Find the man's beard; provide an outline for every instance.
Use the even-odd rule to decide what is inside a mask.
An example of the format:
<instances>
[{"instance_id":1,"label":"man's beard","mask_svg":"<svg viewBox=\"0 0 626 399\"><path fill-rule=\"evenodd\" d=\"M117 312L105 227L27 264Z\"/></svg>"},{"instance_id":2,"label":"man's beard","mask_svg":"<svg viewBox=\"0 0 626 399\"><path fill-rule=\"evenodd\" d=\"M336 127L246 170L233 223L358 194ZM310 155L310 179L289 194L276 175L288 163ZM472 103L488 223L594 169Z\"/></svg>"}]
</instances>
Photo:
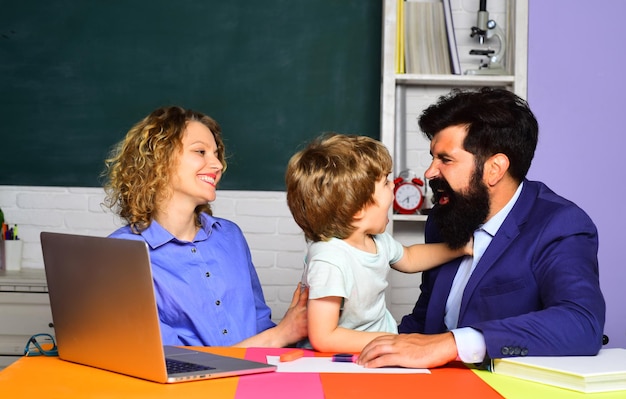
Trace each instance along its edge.
<instances>
[{"instance_id":1,"label":"man's beard","mask_svg":"<svg viewBox=\"0 0 626 399\"><path fill-rule=\"evenodd\" d=\"M489 213L490 205L490 200L487 186L482 182L479 171L474 171L468 190L464 192L453 191L445 179L438 178L431 180L429 184L433 191L433 199L435 204L432 210L433 219L444 242L453 249L461 248L468 242L477 228L484 223Z\"/></svg>"}]
</instances>

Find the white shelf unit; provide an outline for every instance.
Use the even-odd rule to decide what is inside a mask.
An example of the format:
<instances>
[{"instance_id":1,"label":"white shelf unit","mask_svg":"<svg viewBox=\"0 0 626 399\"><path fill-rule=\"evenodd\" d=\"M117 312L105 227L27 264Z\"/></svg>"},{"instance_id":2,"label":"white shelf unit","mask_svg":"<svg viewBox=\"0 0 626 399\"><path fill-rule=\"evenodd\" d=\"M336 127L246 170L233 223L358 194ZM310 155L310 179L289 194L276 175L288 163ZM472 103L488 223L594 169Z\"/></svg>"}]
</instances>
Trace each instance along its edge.
<instances>
[{"instance_id":1,"label":"white shelf unit","mask_svg":"<svg viewBox=\"0 0 626 399\"><path fill-rule=\"evenodd\" d=\"M423 176L430 163L429 142L418 129L417 120L422 111L428 106L436 102L437 98L455 88L473 88L486 86L507 88L526 99L527 83L528 11L528 0L491 0L486 4L490 19L494 19L506 33L506 44L505 65L508 75L482 75L478 74L444 75L435 75L397 74L395 65L396 51L397 10L398 0L384 0L381 105L381 140L391 152L394 162L394 177L406 169L410 169L418 176ZM475 25L479 2L475 1L475 9L469 10L462 8L474 5L467 1L452 0L452 12L455 28L455 33L463 74L467 69L477 69L481 58L468 53L471 48L496 48L500 43L487 41L481 46L477 39L470 37L471 27ZM396 238L409 244L423 240L423 223L426 219L426 215L402 215L391 213L388 229ZM425 202L429 201L429 193L426 187L427 197Z\"/></svg>"},{"instance_id":2,"label":"white shelf unit","mask_svg":"<svg viewBox=\"0 0 626 399\"><path fill-rule=\"evenodd\" d=\"M43 270L31 270L23 269L19 271L10 271L0 270L0 370L17 360L23 355L23 350L30 336L40 333L48 333L54 335L46 278Z\"/></svg>"}]
</instances>

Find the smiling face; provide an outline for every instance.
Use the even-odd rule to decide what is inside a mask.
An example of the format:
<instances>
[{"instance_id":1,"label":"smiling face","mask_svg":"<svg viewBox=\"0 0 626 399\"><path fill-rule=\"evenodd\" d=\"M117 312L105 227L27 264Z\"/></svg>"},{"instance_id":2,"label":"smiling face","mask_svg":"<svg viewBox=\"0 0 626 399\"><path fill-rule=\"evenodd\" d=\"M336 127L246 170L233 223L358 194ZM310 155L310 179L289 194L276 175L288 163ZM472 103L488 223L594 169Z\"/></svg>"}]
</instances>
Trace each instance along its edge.
<instances>
[{"instance_id":1,"label":"smiling face","mask_svg":"<svg viewBox=\"0 0 626 399\"><path fill-rule=\"evenodd\" d=\"M471 176L475 168L475 160L474 155L464 149L463 142L467 133L464 126L451 126L444 129L434 136L431 142L431 154L433 158L431 165L425 172L425 176L428 180L439 179L445 180L453 191L460 191L467 190L469 186ZM444 191L433 191L434 198L439 205L444 205L450 200Z\"/></svg>"},{"instance_id":2,"label":"smiling face","mask_svg":"<svg viewBox=\"0 0 626 399\"><path fill-rule=\"evenodd\" d=\"M433 210L433 218L444 241L454 248L460 248L471 238L475 229L485 222L490 210L490 202L489 191L482 178L482 169L476 168L474 155L463 149L463 141L466 135L465 126L451 126L443 130L434 136L431 142L431 152L433 156L433 160L425 175L430 180L435 206Z\"/></svg>"},{"instance_id":3,"label":"smiling face","mask_svg":"<svg viewBox=\"0 0 626 399\"><path fill-rule=\"evenodd\" d=\"M172 172L172 195L170 199L171 203L188 204L193 210L196 206L216 200L216 186L222 175L223 166L218 157L218 148L213 134L207 126L197 121L189 121L182 138L182 148L176 159L176 165Z\"/></svg>"}]
</instances>

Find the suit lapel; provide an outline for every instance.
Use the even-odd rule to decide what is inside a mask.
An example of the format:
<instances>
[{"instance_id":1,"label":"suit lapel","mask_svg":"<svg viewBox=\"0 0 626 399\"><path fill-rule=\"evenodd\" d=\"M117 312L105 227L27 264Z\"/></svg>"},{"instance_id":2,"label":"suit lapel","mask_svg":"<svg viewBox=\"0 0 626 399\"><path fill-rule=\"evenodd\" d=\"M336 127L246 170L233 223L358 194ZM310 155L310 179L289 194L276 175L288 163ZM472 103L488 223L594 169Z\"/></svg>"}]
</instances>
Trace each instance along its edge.
<instances>
[{"instance_id":1,"label":"suit lapel","mask_svg":"<svg viewBox=\"0 0 626 399\"><path fill-rule=\"evenodd\" d=\"M507 216L481 258L471 276L464 291L461 303L459 318L459 325L460 325L467 307L468 302L482 279L488 271L518 235L520 231L520 226L525 223L532 208L538 193L536 184L524 179L524 186L517 201Z\"/></svg>"}]
</instances>

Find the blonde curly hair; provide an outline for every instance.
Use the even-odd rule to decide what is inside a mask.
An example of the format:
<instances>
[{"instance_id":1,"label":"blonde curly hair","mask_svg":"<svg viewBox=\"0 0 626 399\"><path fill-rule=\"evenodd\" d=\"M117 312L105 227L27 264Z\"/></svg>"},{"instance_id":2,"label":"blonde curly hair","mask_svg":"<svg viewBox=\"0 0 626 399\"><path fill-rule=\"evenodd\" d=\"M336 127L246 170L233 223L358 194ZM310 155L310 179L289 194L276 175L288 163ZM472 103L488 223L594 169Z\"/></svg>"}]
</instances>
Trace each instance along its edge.
<instances>
[{"instance_id":1,"label":"blonde curly hair","mask_svg":"<svg viewBox=\"0 0 626 399\"><path fill-rule=\"evenodd\" d=\"M130 129L123 140L114 146L105 163L105 169L102 174L105 178L104 189L106 194L104 204L126 221L136 234L148 228L159 205L171 195L169 188L170 182L171 168L175 165L182 150L182 137L188 123L193 120L202 123L213 133L217 146L218 156L224 171L226 170L225 149L219 124L212 118L199 112L184 109L176 106L158 108ZM213 214L209 203L198 206L195 210L196 224L200 223L199 215L203 212Z\"/></svg>"}]
</instances>

